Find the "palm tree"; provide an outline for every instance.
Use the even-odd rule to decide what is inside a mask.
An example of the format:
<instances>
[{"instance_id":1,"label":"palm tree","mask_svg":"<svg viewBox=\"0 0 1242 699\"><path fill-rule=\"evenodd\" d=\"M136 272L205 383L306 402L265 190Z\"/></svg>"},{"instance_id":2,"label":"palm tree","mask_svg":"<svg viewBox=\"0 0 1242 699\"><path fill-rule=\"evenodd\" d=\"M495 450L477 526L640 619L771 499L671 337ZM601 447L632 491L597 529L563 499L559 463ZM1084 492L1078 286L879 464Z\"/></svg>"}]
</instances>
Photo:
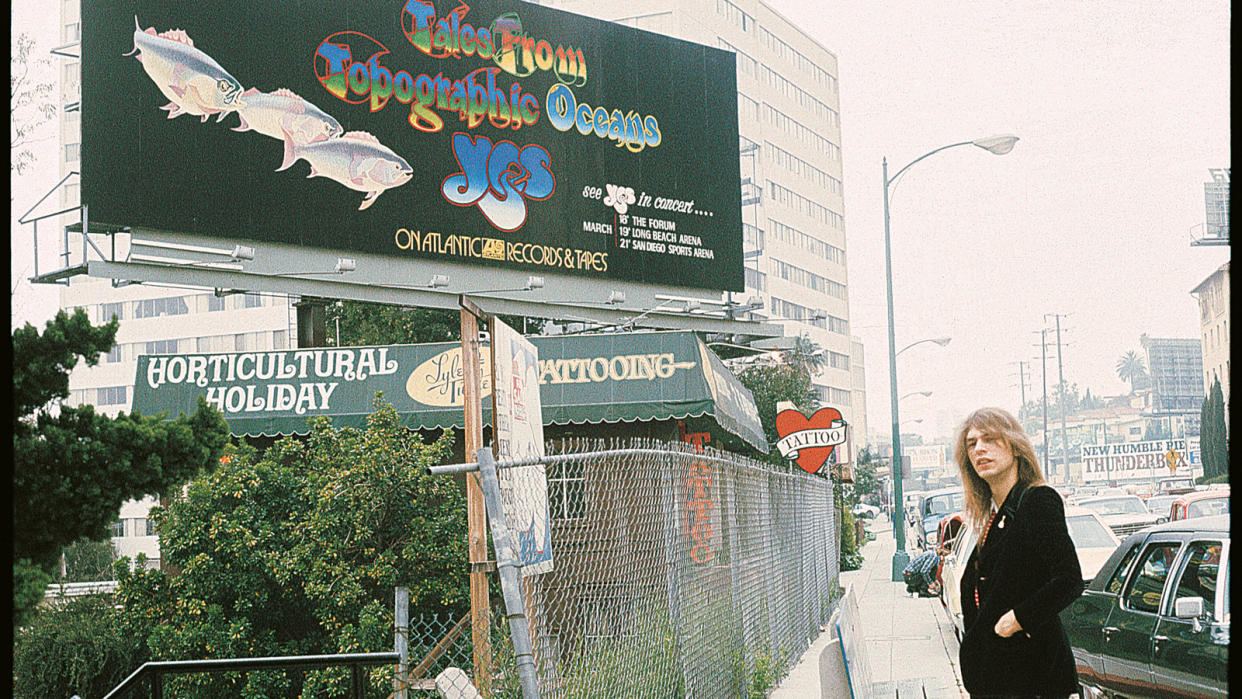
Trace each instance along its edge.
<instances>
[{"instance_id":1,"label":"palm tree","mask_svg":"<svg viewBox=\"0 0 1242 699\"><path fill-rule=\"evenodd\" d=\"M1117 374L1121 379L1130 383L1131 387L1131 394L1133 394L1135 389L1135 382L1140 379L1146 378L1147 372L1143 360L1134 350L1130 350L1117 361L1116 368Z\"/></svg>"}]
</instances>

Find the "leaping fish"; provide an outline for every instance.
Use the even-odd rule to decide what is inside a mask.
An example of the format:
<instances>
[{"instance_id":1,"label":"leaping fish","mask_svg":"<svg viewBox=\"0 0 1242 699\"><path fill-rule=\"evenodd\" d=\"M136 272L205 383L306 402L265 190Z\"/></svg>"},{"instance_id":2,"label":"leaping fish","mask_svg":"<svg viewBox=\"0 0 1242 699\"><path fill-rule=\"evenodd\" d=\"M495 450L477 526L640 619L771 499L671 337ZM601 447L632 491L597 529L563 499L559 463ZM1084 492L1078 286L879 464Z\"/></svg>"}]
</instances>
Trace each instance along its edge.
<instances>
[{"instance_id":1,"label":"leaping fish","mask_svg":"<svg viewBox=\"0 0 1242 699\"><path fill-rule=\"evenodd\" d=\"M358 209L366 210L383 191L402 185L412 179L412 168L406 161L384 145L372 134L360 131L348 132L337 138L304 144L297 143L292 133L283 130L284 152L283 162L277 171L288 169L299 159L304 159L312 166L308 178L319 176L330 178L349 188L367 193Z\"/></svg>"},{"instance_id":2,"label":"leaping fish","mask_svg":"<svg viewBox=\"0 0 1242 699\"><path fill-rule=\"evenodd\" d=\"M192 40L185 31L178 29L157 33L154 27L142 30L135 15L134 49L126 55L135 55L148 75L170 102L160 108L168 112L169 120L183 114L199 115L204 122L213 114L217 115L217 121L222 120L227 113L244 107L241 84L207 54L194 47Z\"/></svg>"},{"instance_id":3,"label":"leaping fish","mask_svg":"<svg viewBox=\"0 0 1242 699\"><path fill-rule=\"evenodd\" d=\"M240 124L231 130L240 132L252 130L275 139L283 140L285 132L291 133L295 143L306 144L334 138L343 134L343 129L339 122L316 106L287 89L283 88L270 93L263 93L253 87L241 94L246 103L238 111Z\"/></svg>"}]
</instances>

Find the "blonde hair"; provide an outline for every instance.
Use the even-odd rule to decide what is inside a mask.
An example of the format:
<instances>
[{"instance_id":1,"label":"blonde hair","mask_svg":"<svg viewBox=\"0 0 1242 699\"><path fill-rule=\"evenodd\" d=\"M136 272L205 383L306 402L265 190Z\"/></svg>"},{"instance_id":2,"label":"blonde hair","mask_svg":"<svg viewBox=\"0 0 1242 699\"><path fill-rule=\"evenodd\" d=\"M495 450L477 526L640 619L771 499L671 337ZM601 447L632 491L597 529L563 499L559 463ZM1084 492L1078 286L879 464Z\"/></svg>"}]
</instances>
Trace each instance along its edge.
<instances>
[{"instance_id":1,"label":"blonde hair","mask_svg":"<svg viewBox=\"0 0 1242 699\"><path fill-rule=\"evenodd\" d=\"M976 530L981 530L985 524L991 509L992 494L988 483L977 474L970 460L967 445L967 433L973 428L989 438L1000 438L1009 448L1017 465L1017 481L1029 486L1044 484L1044 478L1031 443L1018 420L1009 412L1000 408L989 407L979 409L970 414L960 426L954 445L954 456L960 471L964 490L967 519Z\"/></svg>"}]
</instances>

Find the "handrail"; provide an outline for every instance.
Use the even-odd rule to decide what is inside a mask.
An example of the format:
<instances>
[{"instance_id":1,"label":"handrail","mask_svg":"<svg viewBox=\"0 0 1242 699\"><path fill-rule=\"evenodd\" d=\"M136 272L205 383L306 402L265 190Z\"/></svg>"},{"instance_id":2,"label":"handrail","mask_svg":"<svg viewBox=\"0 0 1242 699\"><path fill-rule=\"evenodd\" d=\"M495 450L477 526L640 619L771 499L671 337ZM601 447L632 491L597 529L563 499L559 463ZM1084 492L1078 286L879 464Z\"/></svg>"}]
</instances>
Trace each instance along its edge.
<instances>
[{"instance_id":1,"label":"handrail","mask_svg":"<svg viewBox=\"0 0 1242 699\"><path fill-rule=\"evenodd\" d=\"M143 664L106 695L103 699L116 699L132 689L140 681L148 675L152 677L152 697L159 699L162 695L162 676L168 674L182 674L224 671L245 671L269 669L308 668L339 666L349 666L353 671L352 683L355 696L361 698L361 668L370 665L381 665L399 662L400 654L396 652L374 652L368 653L240 658L166 661L151 661Z\"/></svg>"},{"instance_id":2,"label":"handrail","mask_svg":"<svg viewBox=\"0 0 1242 699\"><path fill-rule=\"evenodd\" d=\"M19 218L18 222L24 225L39 220L53 216L62 215L81 208L76 206L54 213L27 220L27 217L45 201L48 197L65 183L69 179L74 176L79 174L78 171L70 171L55 185L46 193L27 211Z\"/></svg>"}]
</instances>

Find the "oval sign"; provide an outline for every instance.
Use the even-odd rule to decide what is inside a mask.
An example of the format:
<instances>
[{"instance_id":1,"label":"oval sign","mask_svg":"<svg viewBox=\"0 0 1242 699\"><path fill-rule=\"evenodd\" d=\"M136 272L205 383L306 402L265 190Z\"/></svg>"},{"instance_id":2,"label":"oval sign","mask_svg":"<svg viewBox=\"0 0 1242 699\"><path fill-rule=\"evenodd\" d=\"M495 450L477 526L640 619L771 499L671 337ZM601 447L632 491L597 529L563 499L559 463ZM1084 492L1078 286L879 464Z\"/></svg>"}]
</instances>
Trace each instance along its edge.
<instances>
[{"instance_id":1,"label":"oval sign","mask_svg":"<svg viewBox=\"0 0 1242 699\"><path fill-rule=\"evenodd\" d=\"M460 347L455 347L432 357L416 367L406 381L406 392L415 402L436 407L460 407L464 405L463 393L464 383L462 364L462 351ZM491 394L491 363L490 352L482 351L479 356L482 369L482 398Z\"/></svg>"}]
</instances>

